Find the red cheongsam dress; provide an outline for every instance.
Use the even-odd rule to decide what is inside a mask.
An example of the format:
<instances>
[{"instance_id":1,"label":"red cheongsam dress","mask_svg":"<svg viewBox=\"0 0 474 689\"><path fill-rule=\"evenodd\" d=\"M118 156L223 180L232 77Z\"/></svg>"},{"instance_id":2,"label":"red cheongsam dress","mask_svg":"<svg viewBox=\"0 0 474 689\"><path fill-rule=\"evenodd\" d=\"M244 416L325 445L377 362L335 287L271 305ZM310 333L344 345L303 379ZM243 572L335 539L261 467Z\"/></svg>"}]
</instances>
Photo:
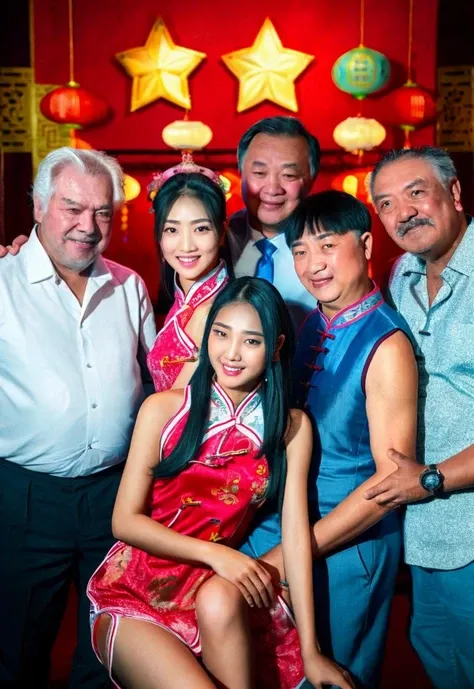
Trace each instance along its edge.
<instances>
[{"instance_id":1,"label":"red cheongsam dress","mask_svg":"<svg viewBox=\"0 0 474 689\"><path fill-rule=\"evenodd\" d=\"M228 282L228 275L225 263L221 261L219 265L205 276L194 283L186 295L175 282L175 299L172 307L167 316L163 327L158 334L154 344L148 355L147 362L157 392L165 391L172 388L185 363L196 361L198 357L198 347L184 330L194 314L196 308L209 300L213 300L217 294Z\"/></svg>"},{"instance_id":2,"label":"red cheongsam dress","mask_svg":"<svg viewBox=\"0 0 474 689\"><path fill-rule=\"evenodd\" d=\"M248 531L250 521L263 501L268 481L268 465L265 457L257 457L263 439L263 417L261 397L258 388L246 397L237 408L219 385L215 382L212 387L209 417L203 441L197 456L176 477L154 480L149 508L151 518L181 534L238 548ZM113 646L120 618L127 617L143 620L160 626L176 636L197 656L201 652L200 637L195 608L196 595L200 586L214 574L209 568L180 563L158 557L119 541L111 549L90 580L87 591L91 603L92 643L97 654L95 633L96 623L101 614L108 613L112 620L108 639L107 658L113 659ZM297 633L288 609L280 599L271 611L251 609L251 623L257 659L258 687L269 689L293 689L299 685L304 676ZM183 432L191 402L191 389L187 386L182 407L164 428L161 441L161 455L165 461Z\"/></svg>"}]
</instances>

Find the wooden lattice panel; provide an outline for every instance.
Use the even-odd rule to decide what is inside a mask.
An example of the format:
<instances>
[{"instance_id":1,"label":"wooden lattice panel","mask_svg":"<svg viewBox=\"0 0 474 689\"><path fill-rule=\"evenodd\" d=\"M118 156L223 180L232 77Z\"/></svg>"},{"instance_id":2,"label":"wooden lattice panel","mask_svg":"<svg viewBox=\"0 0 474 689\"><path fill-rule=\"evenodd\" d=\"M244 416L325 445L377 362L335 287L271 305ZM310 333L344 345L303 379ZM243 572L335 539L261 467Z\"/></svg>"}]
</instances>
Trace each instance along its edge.
<instances>
[{"instance_id":1,"label":"wooden lattice panel","mask_svg":"<svg viewBox=\"0 0 474 689\"><path fill-rule=\"evenodd\" d=\"M0 69L0 149L4 152L30 152L32 147L32 133L31 110L33 83L33 70L29 68L4 68Z\"/></svg>"},{"instance_id":2,"label":"wooden lattice panel","mask_svg":"<svg viewBox=\"0 0 474 689\"><path fill-rule=\"evenodd\" d=\"M439 146L453 152L465 151L474 153L474 66L462 66L458 67L442 67L438 69L438 89L442 111L437 124L437 142Z\"/></svg>"}]
</instances>

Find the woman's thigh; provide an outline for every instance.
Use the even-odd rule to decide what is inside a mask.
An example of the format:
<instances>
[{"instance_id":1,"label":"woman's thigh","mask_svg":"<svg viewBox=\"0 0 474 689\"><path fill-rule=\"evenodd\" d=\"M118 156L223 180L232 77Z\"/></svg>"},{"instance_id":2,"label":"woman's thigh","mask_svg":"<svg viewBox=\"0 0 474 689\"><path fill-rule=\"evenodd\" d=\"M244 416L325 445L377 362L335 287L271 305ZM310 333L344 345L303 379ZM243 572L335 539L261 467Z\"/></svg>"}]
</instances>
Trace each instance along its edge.
<instances>
[{"instance_id":1,"label":"woman's thigh","mask_svg":"<svg viewBox=\"0 0 474 689\"><path fill-rule=\"evenodd\" d=\"M108 668L111 662L111 675L116 685L124 689L171 689L179 686L182 689L215 689L215 686L190 650L176 637L165 629L146 621L124 617L120 618L113 643L109 645L108 638L112 617L104 613L96 622L95 636L97 648L102 661Z\"/></svg>"}]
</instances>

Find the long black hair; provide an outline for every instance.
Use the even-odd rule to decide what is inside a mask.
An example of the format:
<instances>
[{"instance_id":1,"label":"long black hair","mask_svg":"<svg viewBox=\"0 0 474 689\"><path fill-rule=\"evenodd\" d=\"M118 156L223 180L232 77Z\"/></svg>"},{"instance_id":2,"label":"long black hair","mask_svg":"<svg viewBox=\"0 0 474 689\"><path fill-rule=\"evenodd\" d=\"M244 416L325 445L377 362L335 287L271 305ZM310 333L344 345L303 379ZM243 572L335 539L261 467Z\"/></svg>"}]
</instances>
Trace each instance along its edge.
<instances>
[{"instance_id":1,"label":"long black hair","mask_svg":"<svg viewBox=\"0 0 474 689\"><path fill-rule=\"evenodd\" d=\"M172 207L177 200L183 196L191 197L200 201L204 207L217 233L219 239L224 235L226 222L226 202L224 192L218 185L203 174L192 172L194 173L179 173L169 178L159 190L153 200L153 206L155 219L154 226L155 239L159 258L162 259L160 244L164 227ZM167 312L172 301L174 290L174 271L166 262L162 262L160 275L159 298L159 311Z\"/></svg>"},{"instance_id":2,"label":"long black hair","mask_svg":"<svg viewBox=\"0 0 474 689\"><path fill-rule=\"evenodd\" d=\"M187 421L180 438L172 452L155 467L154 476L158 478L170 477L180 473L197 454L202 443L209 415L210 392L214 373L208 353L208 341L212 326L222 308L230 304L239 303L249 304L256 310L261 322L266 351L266 364L261 389L264 423L263 444L258 456L265 455L270 467L270 477L267 493L268 498L282 495L286 470L285 435L288 428L290 388L290 366L294 352L294 332L288 310L279 292L267 280L251 277L243 277L230 282L216 297L207 319L198 366L191 380L191 406ZM273 357L279 335L285 335L276 362Z\"/></svg>"}]
</instances>

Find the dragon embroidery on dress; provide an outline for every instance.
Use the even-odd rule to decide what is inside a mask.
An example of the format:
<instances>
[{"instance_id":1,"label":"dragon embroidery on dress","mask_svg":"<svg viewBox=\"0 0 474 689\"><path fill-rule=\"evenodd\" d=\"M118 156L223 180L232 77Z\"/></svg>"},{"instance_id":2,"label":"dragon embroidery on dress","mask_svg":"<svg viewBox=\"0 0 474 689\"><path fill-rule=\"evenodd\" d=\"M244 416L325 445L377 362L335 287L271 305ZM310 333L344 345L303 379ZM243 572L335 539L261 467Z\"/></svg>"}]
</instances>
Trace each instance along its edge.
<instances>
[{"instance_id":1,"label":"dragon embroidery on dress","mask_svg":"<svg viewBox=\"0 0 474 689\"><path fill-rule=\"evenodd\" d=\"M227 505L234 505L239 501L237 494L239 490L239 485L241 478L239 474L230 471L227 481L225 485L211 490L212 495L217 497Z\"/></svg>"}]
</instances>

